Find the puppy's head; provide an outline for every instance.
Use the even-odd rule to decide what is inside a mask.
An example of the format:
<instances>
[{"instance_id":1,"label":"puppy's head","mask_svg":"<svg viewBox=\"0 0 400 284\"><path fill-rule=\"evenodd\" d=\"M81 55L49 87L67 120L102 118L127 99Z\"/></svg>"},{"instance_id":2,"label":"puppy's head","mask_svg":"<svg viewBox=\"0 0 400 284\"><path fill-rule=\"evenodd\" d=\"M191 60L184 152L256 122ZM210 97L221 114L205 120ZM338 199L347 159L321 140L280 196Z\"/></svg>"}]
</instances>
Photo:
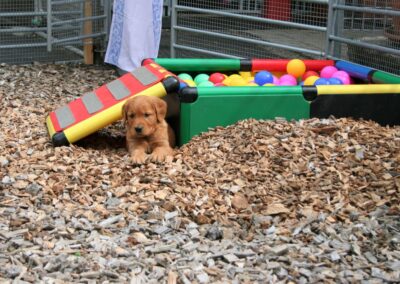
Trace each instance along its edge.
<instances>
[{"instance_id":1,"label":"puppy's head","mask_svg":"<svg viewBox=\"0 0 400 284\"><path fill-rule=\"evenodd\" d=\"M123 116L125 123L127 127L127 133L130 137L134 137L139 138L147 137L153 134L157 127L159 123L163 122L165 118L167 110L167 104L161 99L156 97L150 96L136 96L126 102L123 107Z\"/></svg>"}]
</instances>

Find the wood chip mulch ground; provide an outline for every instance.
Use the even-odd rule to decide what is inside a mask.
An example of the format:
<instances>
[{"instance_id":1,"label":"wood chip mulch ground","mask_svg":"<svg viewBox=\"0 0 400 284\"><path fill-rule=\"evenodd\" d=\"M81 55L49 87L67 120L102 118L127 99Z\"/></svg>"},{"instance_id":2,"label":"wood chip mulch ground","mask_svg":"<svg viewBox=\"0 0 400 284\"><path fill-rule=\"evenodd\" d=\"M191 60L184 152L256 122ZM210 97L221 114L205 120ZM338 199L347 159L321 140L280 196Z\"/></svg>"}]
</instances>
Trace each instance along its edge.
<instances>
[{"instance_id":1,"label":"wood chip mulch ground","mask_svg":"<svg viewBox=\"0 0 400 284\"><path fill-rule=\"evenodd\" d=\"M373 122L331 118L288 121L281 119L260 121L249 119L227 127L218 127L196 137L176 151L175 158L164 164L147 163L141 166L132 165L125 148L123 126L119 122L72 146L53 148L44 122L48 112L116 78L114 70L104 67L34 64L29 66L0 65L0 280L6 283L119 283L355 283L392 283L400 281L400 127L383 127Z\"/></svg>"}]
</instances>

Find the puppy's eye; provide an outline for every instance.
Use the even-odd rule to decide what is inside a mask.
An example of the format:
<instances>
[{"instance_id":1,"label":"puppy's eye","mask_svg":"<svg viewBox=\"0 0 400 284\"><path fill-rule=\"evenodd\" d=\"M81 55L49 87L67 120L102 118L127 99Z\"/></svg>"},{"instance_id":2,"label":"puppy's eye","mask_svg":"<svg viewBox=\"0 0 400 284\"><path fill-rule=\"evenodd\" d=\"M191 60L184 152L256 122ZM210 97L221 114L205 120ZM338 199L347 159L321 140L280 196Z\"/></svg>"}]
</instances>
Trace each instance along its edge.
<instances>
[{"instance_id":1,"label":"puppy's eye","mask_svg":"<svg viewBox=\"0 0 400 284\"><path fill-rule=\"evenodd\" d=\"M132 119L135 117L135 114L131 113L130 115L129 113L129 118Z\"/></svg>"},{"instance_id":2,"label":"puppy's eye","mask_svg":"<svg viewBox=\"0 0 400 284\"><path fill-rule=\"evenodd\" d=\"M146 118L150 116L152 114L146 113L145 112L144 117L146 117Z\"/></svg>"}]
</instances>

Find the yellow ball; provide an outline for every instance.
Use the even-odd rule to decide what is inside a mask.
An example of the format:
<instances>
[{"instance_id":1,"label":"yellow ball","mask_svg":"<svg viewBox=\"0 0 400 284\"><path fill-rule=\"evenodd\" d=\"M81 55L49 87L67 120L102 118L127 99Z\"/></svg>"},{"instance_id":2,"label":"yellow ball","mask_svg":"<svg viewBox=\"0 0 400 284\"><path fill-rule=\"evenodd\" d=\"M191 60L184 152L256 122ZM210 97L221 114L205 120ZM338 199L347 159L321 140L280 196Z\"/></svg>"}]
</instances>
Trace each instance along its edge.
<instances>
[{"instance_id":1,"label":"yellow ball","mask_svg":"<svg viewBox=\"0 0 400 284\"><path fill-rule=\"evenodd\" d=\"M229 81L229 86L245 86L247 82L239 75L238 74L234 74L228 77Z\"/></svg>"},{"instance_id":2,"label":"yellow ball","mask_svg":"<svg viewBox=\"0 0 400 284\"><path fill-rule=\"evenodd\" d=\"M259 85L253 82L249 82L248 81L247 86L259 86Z\"/></svg>"},{"instance_id":3,"label":"yellow ball","mask_svg":"<svg viewBox=\"0 0 400 284\"><path fill-rule=\"evenodd\" d=\"M239 73L241 77L246 79L247 78L252 77L252 76L251 72L246 71L243 71L239 72Z\"/></svg>"},{"instance_id":4,"label":"yellow ball","mask_svg":"<svg viewBox=\"0 0 400 284\"><path fill-rule=\"evenodd\" d=\"M251 77L245 78L245 79L248 83L253 82L254 82L254 77L253 76Z\"/></svg>"},{"instance_id":5,"label":"yellow ball","mask_svg":"<svg viewBox=\"0 0 400 284\"><path fill-rule=\"evenodd\" d=\"M196 85L196 84L193 80L187 79L186 80L182 80L190 87L195 87Z\"/></svg>"},{"instance_id":6,"label":"yellow ball","mask_svg":"<svg viewBox=\"0 0 400 284\"><path fill-rule=\"evenodd\" d=\"M306 86L310 86L314 85L315 81L319 79L319 77L317 76L311 76L307 78L306 79L304 82L305 87Z\"/></svg>"},{"instance_id":7,"label":"yellow ball","mask_svg":"<svg viewBox=\"0 0 400 284\"><path fill-rule=\"evenodd\" d=\"M298 77L302 76L305 72L306 71L306 67L305 63L301 60L297 59L293 59L289 61L286 67L287 71L288 74L292 75L297 78Z\"/></svg>"},{"instance_id":8,"label":"yellow ball","mask_svg":"<svg viewBox=\"0 0 400 284\"><path fill-rule=\"evenodd\" d=\"M267 83L262 86L275 86L275 85L271 83Z\"/></svg>"}]
</instances>

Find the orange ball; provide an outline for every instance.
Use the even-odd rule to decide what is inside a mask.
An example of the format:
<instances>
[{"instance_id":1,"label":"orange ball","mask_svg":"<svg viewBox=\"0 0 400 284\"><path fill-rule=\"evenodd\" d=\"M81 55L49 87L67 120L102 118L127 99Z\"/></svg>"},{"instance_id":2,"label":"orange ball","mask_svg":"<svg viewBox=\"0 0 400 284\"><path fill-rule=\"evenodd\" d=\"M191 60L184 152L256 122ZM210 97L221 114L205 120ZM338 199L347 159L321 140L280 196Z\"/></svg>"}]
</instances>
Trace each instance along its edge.
<instances>
[{"instance_id":1,"label":"orange ball","mask_svg":"<svg viewBox=\"0 0 400 284\"><path fill-rule=\"evenodd\" d=\"M292 75L297 78L298 77L302 76L305 72L306 71L306 67L305 63L301 60L297 59L293 59L289 61L286 67L287 71L288 74Z\"/></svg>"}]
</instances>

